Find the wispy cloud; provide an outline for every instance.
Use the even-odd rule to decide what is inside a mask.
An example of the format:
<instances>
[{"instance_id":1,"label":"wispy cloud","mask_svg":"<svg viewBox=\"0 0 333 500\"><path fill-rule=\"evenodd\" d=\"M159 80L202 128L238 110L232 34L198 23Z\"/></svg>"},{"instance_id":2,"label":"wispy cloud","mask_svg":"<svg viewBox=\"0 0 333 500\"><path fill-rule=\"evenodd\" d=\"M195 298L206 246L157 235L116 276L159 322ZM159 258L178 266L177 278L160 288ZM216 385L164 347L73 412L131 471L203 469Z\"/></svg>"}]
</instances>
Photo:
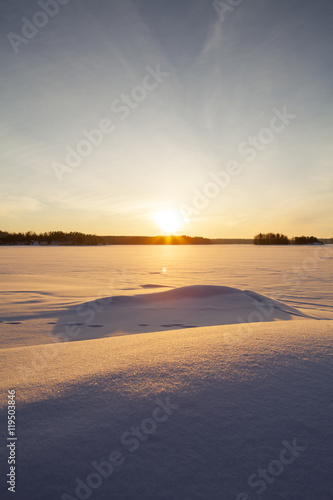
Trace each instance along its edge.
<instances>
[{"instance_id":1,"label":"wispy cloud","mask_svg":"<svg viewBox=\"0 0 333 500\"><path fill-rule=\"evenodd\" d=\"M0 206L0 216L10 216L20 214L27 212L37 212L42 210L46 206L42 203L34 198L23 196L8 196L5 194L1 197Z\"/></svg>"}]
</instances>

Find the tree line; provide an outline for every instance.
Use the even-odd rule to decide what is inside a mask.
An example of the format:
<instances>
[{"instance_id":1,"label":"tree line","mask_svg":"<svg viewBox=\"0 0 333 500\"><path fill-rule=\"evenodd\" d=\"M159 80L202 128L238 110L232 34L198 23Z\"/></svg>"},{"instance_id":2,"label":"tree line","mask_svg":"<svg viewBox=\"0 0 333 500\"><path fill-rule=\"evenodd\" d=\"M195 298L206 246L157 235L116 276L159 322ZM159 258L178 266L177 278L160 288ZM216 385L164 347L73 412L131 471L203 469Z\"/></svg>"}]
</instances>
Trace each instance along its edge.
<instances>
[{"instance_id":1,"label":"tree line","mask_svg":"<svg viewBox=\"0 0 333 500\"><path fill-rule=\"evenodd\" d=\"M0 245L179 245L192 244L196 245L203 244L212 244L210 239L199 237L190 237L185 235L181 236L157 236L153 237L139 236L100 236L75 232L66 233L61 231L54 231L41 233L37 234L31 231L24 233L11 233L0 230Z\"/></svg>"},{"instance_id":2,"label":"tree line","mask_svg":"<svg viewBox=\"0 0 333 500\"><path fill-rule=\"evenodd\" d=\"M268 233L264 234L260 233L256 235L255 234L253 242L256 245L285 245L294 244L298 245L311 244L324 244L317 237L311 236L300 236L292 237L290 240L286 235L278 233Z\"/></svg>"},{"instance_id":3,"label":"tree line","mask_svg":"<svg viewBox=\"0 0 333 500\"><path fill-rule=\"evenodd\" d=\"M0 231L0 245L196 245L219 244L232 244L230 243L246 244L253 243L257 245L280 245L297 244L301 245L308 244L322 244L324 242L313 236L298 236L290 239L285 235L278 233L257 234L253 240L245 239L211 239L200 237L191 237L186 235L178 236L155 236L151 237L145 236L99 236L92 234L86 234L79 232L72 232L52 231L37 234L31 231L24 233L11 233L4 231ZM324 240L329 244L330 240Z\"/></svg>"}]
</instances>

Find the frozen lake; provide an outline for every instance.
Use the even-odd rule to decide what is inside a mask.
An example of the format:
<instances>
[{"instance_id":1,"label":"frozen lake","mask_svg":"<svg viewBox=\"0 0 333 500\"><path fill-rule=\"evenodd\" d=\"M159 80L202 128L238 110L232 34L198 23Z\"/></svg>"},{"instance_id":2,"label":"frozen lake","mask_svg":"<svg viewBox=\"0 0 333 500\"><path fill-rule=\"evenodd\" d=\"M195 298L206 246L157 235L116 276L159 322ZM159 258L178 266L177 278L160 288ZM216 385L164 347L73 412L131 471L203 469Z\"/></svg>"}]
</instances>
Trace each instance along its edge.
<instances>
[{"instance_id":1,"label":"frozen lake","mask_svg":"<svg viewBox=\"0 0 333 500\"><path fill-rule=\"evenodd\" d=\"M332 247L261 247L241 246L134 247L130 246L84 247L1 247L1 322L0 377L3 394L14 387L17 395L19 457L17 461L18 498L40 500L101 499L208 499L253 500L265 490L268 499L322 500L331 498L333 436L330 430L332 411ZM110 477L102 471L100 463L110 470L113 449L121 459ZM270 472L266 480L261 479L262 470ZM0 457L4 464L6 452L3 448ZM167 422L160 411L166 407Z\"/></svg>"},{"instance_id":2,"label":"frozen lake","mask_svg":"<svg viewBox=\"0 0 333 500\"><path fill-rule=\"evenodd\" d=\"M282 302L298 309L314 318L332 318L333 292L332 288L333 268L333 246L275 246L269 247L249 245L214 245L210 246L114 246L92 247L0 247L1 300L2 306L0 321L2 347L18 346L48 342L47 334L51 332L55 322L69 307L102 297L109 297L157 292L179 287L194 285L217 285L252 291Z\"/></svg>"}]
</instances>

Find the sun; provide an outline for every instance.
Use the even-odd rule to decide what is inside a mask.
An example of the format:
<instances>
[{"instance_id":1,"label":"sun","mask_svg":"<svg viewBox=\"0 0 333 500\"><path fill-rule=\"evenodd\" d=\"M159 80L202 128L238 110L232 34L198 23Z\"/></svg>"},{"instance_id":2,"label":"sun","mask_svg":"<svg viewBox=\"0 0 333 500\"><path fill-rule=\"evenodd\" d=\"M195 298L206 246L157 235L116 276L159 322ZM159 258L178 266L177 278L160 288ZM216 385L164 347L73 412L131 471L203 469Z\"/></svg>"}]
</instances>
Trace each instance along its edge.
<instances>
[{"instance_id":1,"label":"sun","mask_svg":"<svg viewBox=\"0 0 333 500\"><path fill-rule=\"evenodd\" d=\"M162 231L168 234L172 234L178 231L183 225L183 220L179 214L176 210L167 210L156 214L155 219Z\"/></svg>"}]
</instances>

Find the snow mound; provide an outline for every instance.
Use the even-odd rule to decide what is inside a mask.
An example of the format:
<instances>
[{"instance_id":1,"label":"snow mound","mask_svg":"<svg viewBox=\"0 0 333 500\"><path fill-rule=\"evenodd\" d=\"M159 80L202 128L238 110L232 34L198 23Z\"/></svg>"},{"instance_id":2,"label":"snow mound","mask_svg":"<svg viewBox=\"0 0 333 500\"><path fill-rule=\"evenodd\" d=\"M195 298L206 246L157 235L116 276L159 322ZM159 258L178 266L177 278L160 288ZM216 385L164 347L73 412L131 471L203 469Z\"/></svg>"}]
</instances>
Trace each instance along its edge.
<instances>
[{"instance_id":1,"label":"snow mound","mask_svg":"<svg viewBox=\"0 0 333 500\"><path fill-rule=\"evenodd\" d=\"M248 290L244 291L232 287L208 285L192 285L173 289L165 291L126 296L104 297L72 307L60 318L53 331L53 335L60 340L70 341L85 340L110 336L163 331L167 330L219 325L282 320L290 320L306 316L295 308Z\"/></svg>"}]
</instances>

